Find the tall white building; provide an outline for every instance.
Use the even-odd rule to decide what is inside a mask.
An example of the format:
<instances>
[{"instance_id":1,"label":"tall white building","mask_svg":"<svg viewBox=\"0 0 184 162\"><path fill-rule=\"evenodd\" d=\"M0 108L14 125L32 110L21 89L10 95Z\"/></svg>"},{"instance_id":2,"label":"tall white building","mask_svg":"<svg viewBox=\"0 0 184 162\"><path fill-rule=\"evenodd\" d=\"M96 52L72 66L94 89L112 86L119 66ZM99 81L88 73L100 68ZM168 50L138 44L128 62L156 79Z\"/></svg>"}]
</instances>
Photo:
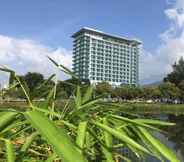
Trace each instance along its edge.
<instances>
[{"instance_id":1,"label":"tall white building","mask_svg":"<svg viewBox=\"0 0 184 162\"><path fill-rule=\"evenodd\" d=\"M89 79L92 84L97 84L96 83L104 81L108 82L112 85L118 85L122 84L137 85L139 80L139 45L141 45L140 41L132 39L127 39L122 37L116 36L99 31L86 27L81 29L77 32L72 35L74 39L73 52L73 70L76 75L81 79Z\"/></svg>"}]
</instances>

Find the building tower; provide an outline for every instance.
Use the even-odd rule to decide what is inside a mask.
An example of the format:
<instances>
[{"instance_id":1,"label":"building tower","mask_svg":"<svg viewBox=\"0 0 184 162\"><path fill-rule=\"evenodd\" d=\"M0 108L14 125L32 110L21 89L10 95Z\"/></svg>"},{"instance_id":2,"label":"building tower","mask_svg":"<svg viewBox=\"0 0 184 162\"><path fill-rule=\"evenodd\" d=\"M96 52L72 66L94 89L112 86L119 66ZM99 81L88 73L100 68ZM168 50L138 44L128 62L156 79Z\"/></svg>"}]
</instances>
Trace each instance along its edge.
<instances>
[{"instance_id":1,"label":"building tower","mask_svg":"<svg viewBox=\"0 0 184 162\"><path fill-rule=\"evenodd\" d=\"M100 82L104 82L102 81L108 82L112 85L117 86L123 84L134 85L138 85L139 77L139 47L142 43L140 41L132 39L132 40L117 36L109 34L89 28L84 27L77 32L72 35L74 39L73 52L73 70L76 75L82 80L88 79L93 84Z\"/></svg>"}]
</instances>

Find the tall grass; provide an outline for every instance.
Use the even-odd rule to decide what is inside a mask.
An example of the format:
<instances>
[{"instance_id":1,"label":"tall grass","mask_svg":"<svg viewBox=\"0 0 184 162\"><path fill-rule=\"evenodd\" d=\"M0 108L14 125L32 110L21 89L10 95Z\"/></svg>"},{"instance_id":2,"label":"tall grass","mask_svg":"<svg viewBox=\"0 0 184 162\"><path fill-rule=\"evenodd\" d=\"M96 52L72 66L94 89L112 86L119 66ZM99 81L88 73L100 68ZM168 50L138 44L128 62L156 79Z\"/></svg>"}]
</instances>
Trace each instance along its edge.
<instances>
[{"instance_id":1,"label":"tall grass","mask_svg":"<svg viewBox=\"0 0 184 162\"><path fill-rule=\"evenodd\" d=\"M75 87L73 94L74 102L73 107L69 106L70 100L61 106L60 111L55 110L55 96L57 92L57 89L55 85L51 89L47 97L43 103L39 105L36 105L32 102L33 98L30 98L29 93L30 89L26 85L26 83L20 80L13 70L4 67L0 70L14 74L15 84L19 84L23 91L27 99L27 107L26 111L16 110L18 109L4 109L0 114L0 139L3 146L0 153L3 161L12 162L65 162L92 162L97 161L116 162L122 159L125 161L132 161L125 155L119 153L118 148L124 148L128 149L139 159L143 159L148 155L153 156L163 161L166 159L173 162L179 162L175 154L152 135L152 132L157 131L162 132L161 126L171 126L175 124L169 123L162 121L146 119L138 119L129 114L130 118L125 117L123 111L116 105L110 105L102 103L100 96L95 97L93 96L93 86L85 87L78 85L70 85ZM49 58L61 71L73 77L77 77L70 70Z\"/></svg>"}]
</instances>

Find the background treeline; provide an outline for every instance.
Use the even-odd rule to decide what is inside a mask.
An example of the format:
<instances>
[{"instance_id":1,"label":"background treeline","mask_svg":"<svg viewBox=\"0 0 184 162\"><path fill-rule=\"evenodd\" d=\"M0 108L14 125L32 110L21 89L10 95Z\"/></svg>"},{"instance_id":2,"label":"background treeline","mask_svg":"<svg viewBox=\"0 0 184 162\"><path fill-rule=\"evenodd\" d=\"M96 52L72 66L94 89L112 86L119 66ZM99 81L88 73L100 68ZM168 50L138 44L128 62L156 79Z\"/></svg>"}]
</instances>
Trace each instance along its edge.
<instances>
[{"instance_id":1,"label":"background treeline","mask_svg":"<svg viewBox=\"0 0 184 162\"><path fill-rule=\"evenodd\" d=\"M183 102L184 98L183 96L184 88L184 81L181 82L183 83L178 86L180 87L178 87L174 84L170 82L164 82L157 86L150 86L140 87L122 86L113 88L107 83L99 83L101 84L97 85L96 92L99 94L103 94L107 93L111 95L108 97L112 97L111 98L119 101L124 100L126 101L127 100L148 101L149 100L157 102L172 102L179 103Z\"/></svg>"},{"instance_id":2,"label":"background treeline","mask_svg":"<svg viewBox=\"0 0 184 162\"><path fill-rule=\"evenodd\" d=\"M179 61L174 63L172 72L166 76L163 80L159 85L145 86L138 86L136 87L128 85L123 85L116 87L111 86L109 83L105 82L98 83L95 87L95 91L94 95L103 95L107 98L119 101L126 100L137 100L141 101L150 100L158 102L167 102L184 103L184 59L180 57ZM26 82L29 90L30 96L34 96L34 98L40 99L44 99L48 94L48 89L54 85L54 81L52 79L53 75L49 78L45 79L43 75L38 73L33 72L33 73L29 72L23 76L19 76L22 81ZM82 82L76 79L72 78L64 81L57 81L57 90L56 97L57 99L64 98L68 98L72 97L74 90L75 85L79 85L85 87L91 83L87 80ZM23 93L21 88L17 86L16 88L10 89L4 94L2 89L1 93L4 98L15 98L13 99L19 98L21 99L25 97ZM10 76L10 88L12 84L13 86L12 80L13 80Z\"/></svg>"}]
</instances>

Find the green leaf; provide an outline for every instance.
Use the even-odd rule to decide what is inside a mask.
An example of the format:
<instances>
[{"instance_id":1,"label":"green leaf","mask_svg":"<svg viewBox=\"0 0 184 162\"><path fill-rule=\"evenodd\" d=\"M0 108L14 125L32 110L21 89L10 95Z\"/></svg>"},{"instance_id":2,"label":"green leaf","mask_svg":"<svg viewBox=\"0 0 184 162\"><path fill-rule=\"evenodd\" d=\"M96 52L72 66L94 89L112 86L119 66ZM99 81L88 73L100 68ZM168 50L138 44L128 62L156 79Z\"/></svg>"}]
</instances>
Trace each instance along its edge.
<instances>
[{"instance_id":1,"label":"green leaf","mask_svg":"<svg viewBox=\"0 0 184 162\"><path fill-rule=\"evenodd\" d=\"M86 121L81 121L83 122L80 122L78 126L77 135L76 142L78 146L82 149L84 148L85 139L86 135L87 123Z\"/></svg>"},{"instance_id":2,"label":"green leaf","mask_svg":"<svg viewBox=\"0 0 184 162\"><path fill-rule=\"evenodd\" d=\"M44 109L48 109L49 105L52 101L54 97L55 87L54 87L50 90L49 94L48 94L46 99L43 104L40 105L40 107Z\"/></svg>"},{"instance_id":3,"label":"green leaf","mask_svg":"<svg viewBox=\"0 0 184 162\"><path fill-rule=\"evenodd\" d=\"M118 154L118 158L119 156L123 161L128 162L132 162L130 159L120 154Z\"/></svg>"},{"instance_id":4,"label":"green leaf","mask_svg":"<svg viewBox=\"0 0 184 162\"><path fill-rule=\"evenodd\" d=\"M54 111L41 108L37 107L34 107L34 111L35 110L45 113L45 115L49 115L54 116L58 118L61 118L61 114L58 113Z\"/></svg>"},{"instance_id":5,"label":"green leaf","mask_svg":"<svg viewBox=\"0 0 184 162\"><path fill-rule=\"evenodd\" d=\"M76 95L75 99L74 97L76 108L79 109L82 103L82 98L80 88L81 87L77 86Z\"/></svg>"},{"instance_id":6,"label":"green leaf","mask_svg":"<svg viewBox=\"0 0 184 162\"><path fill-rule=\"evenodd\" d=\"M5 139L6 152L7 162L15 162L15 155L13 145L10 140Z\"/></svg>"},{"instance_id":7,"label":"green leaf","mask_svg":"<svg viewBox=\"0 0 184 162\"><path fill-rule=\"evenodd\" d=\"M101 144L102 149L102 153L103 152L105 156L106 162L115 162L113 158L111 150L110 150L105 147L104 148Z\"/></svg>"},{"instance_id":8,"label":"green leaf","mask_svg":"<svg viewBox=\"0 0 184 162\"><path fill-rule=\"evenodd\" d=\"M52 74L51 76L40 85L37 87L36 86L36 90L40 89L44 86L48 84L56 75L57 74Z\"/></svg>"},{"instance_id":9,"label":"green leaf","mask_svg":"<svg viewBox=\"0 0 184 162\"><path fill-rule=\"evenodd\" d=\"M58 156L63 159L67 162L75 162L73 161L82 162L87 162L87 161L79 151L78 149L72 141L73 140L69 137L64 129L65 128L60 129L42 113L37 111L27 111L29 112L25 112L25 115L32 125L39 133L42 136L46 139L49 144L51 144Z\"/></svg>"},{"instance_id":10,"label":"green leaf","mask_svg":"<svg viewBox=\"0 0 184 162\"><path fill-rule=\"evenodd\" d=\"M104 135L105 143L108 148L112 148L113 143L112 136L111 134L105 131L104 130ZM107 126L108 126L108 122L106 118L103 118L103 124Z\"/></svg>"},{"instance_id":11,"label":"green leaf","mask_svg":"<svg viewBox=\"0 0 184 162\"><path fill-rule=\"evenodd\" d=\"M21 148L22 153L23 152L26 152L29 147L32 143L35 138L36 137L37 137L39 133L37 132L32 133L30 136L28 136L25 141L25 142Z\"/></svg>"},{"instance_id":12,"label":"green leaf","mask_svg":"<svg viewBox=\"0 0 184 162\"><path fill-rule=\"evenodd\" d=\"M19 120L21 121L15 120L13 117L12 121L13 119L13 123L8 124L8 126L0 132L0 135L2 135L2 134L7 132L8 131L9 131L14 128L21 126L21 127L29 122L25 121L23 121Z\"/></svg>"},{"instance_id":13,"label":"green leaf","mask_svg":"<svg viewBox=\"0 0 184 162\"><path fill-rule=\"evenodd\" d=\"M2 71L10 73L15 73L15 72L7 67L3 66L1 66L0 69L0 71Z\"/></svg>"},{"instance_id":14,"label":"green leaf","mask_svg":"<svg viewBox=\"0 0 184 162\"><path fill-rule=\"evenodd\" d=\"M59 64L50 57L48 55L48 59L57 67L62 71L67 74L68 74L73 77L78 79L78 77L70 70L64 66L60 64Z\"/></svg>"},{"instance_id":15,"label":"green leaf","mask_svg":"<svg viewBox=\"0 0 184 162\"><path fill-rule=\"evenodd\" d=\"M67 121L62 120L58 120L55 122L59 127L59 125L63 126L64 125L68 127L69 129L73 130L77 130L77 127L71 123Z\"/></svg>"},{"instance_id":16,"label":"green leaf","mask_svg":"<svg viewBox=\"0 0 184 162\"><path fill-rule=\"evenodd\" d=\"M147 139L141 132L137 127L132 127L134 126L130 127L134 130L135 134L137 134L138 137L136 138L140 139L140 141L144 143L145 147L147 147L150 151L151 153L152 151L152 156L154 156L161 161L163 161L163 158L161 154L152 144L152 142L151 144L149 140L147 140Z\"/></svg>"},{"instance_id":17,"label":"green leaf","mask_svg":"<svg viewBox=\"0 0 184 162\"><path fill-rule=\"evenodd\" d=\"M157 128L152 126L153 125L150 125L143 123L144 119L140 120L142 121L138 121L135 119L130 119L125 117L114 115L109 115L110 117L121 120L125 122L132 123L130 124L135 124L140 126L152 129L158 131L159 131L161 130Z\"/></svg>"},{"instance_id":18,"label":"green leaf","mask_svg":"<svg viewBox=\"0 0 184 162\"><path fill-rule=\"evenodd\" d=\"M124 129L117 128L117 130L118 130L123 134L126 136L132 137L133 138L137 140L135 141L139 141L138 135L137 137L134 131L133 133L132 130L135 126L131 126L132 129L129 129L130 125L129 127L127 127L128 125L124 127L122 128ZM134 147L133 146L128 144L124 144L124 147L126 147L130 149L138 159L142 159L143 156L144 158L144 153L138 149ZM142 141L141 142L142 144Z\"/></svg>"},{"instance_id":19,"label":"green leaf","mask_svg":"<svg viewBox=\"0 0 184 162\"><path fill-rule=\"evenodd\" d=\"M111 134L115 137L120 140L124 143L126 144L126 143L132 146L133 147L134 147L140 150L141 151L149 154L149 151L139 144L132 139L130 137L123 134L121 132L110 127L98 122L94 122L94 124L98 126L100 128L106 131Z\"/></svg>"},{"instance_id":20,"label":"green leaf","mask_svg":"<svg viewBox=\"0 0 184 162\"><path fill-rule=\"evenodd\" d=\"M88 101L92 98L93 88L92 86L89 86L86 91L86 92L83 97L82 102L83 103L87 102Z\"/></svg>"},{"instance_id":21,"label":"green leaf","mask_svg":"<svg viewBox=\"0 0 184 162\"><path fill-rule=\"evenodd\" d=\"M152 119L136 119L133 121L141 122L147 124L153 125L164 126L172 126L176 124L174 123L172 123L158 120Z\"/></svg>"},{"instance_id":22,"label":"green leaf","mask_svg":"<svg viewBox=\"0 0 184 162\"><path fill-rule=\"evenodd\" d=\"M7 125L8 127L10 123L11 123L15 120L15 116L18 114L14 112L1 112L0 115L0 131L1 131L7 127Z\"/></svg>"},{"instance_id":23,"label":"green leaf","mask_svg":"<svg viewBox=\"0 0 184 162\"><path fill-rule=\"evenodd\" d=\"M57 155L56 154L52 154L46 161L47 162L52 162L56 159Z\"/></svg>"},{"instance_id":24,"label":"green leaf","mask_svg":"<svg viewBox=\"0 0 184 162\"><path fill-rule=\"evenodd\" d=\"M29 92L30 92L30 90L26 82L24 82L26 81L22 79L21 81L20 78L17 76L15 76L15 77L23 91L26 97L28 104L29 102L30 107L33 107Z\"/></svg>"},{"instance_id":25,"label":"green leaf","mask_svg":"<svg viewBox=\"0 0 184 162\"><path fill-rule=\"evenodd\" d=\"M60 65L50 57L48 55L48 58L54 65L58 67Z\"/></svg>"},{"instance_id":26,"label":"green leaf","mask_svg":"<svg viewBox=\"0 0 184 162\"><path fill-rule=\"evenodd\" d=\"M113 144L113 140L111 139L113 139L111 134L106 131L103 131L104 139L106 147L103 147L102 145L102 150L105 156L106 160L106 162L114 162L112 148ZM108 122L106 118L103 118L103 124L107 126L108 126Z\"/></svg>"},{"instance_id":27,"label":"green leaf","mask_svg":"<svg viewBox=\"0 0 184 162\"><path fill-rule=\"evenodd\" d=\"M92 100L91 100L82 105L81 105L80 109L81 109L92 106L93 105L97 103L101 100L101 98L97 98Z\"/></svg>"},{"instance_id":28,"label":"green leaf","mask_svg":"<svg viewBox=\"0 0 184 162\"><path fill-rule=\"evenodd\" d=\"M154 138L147 130L141 127L138 127L138 128L148 141L166 158L170 161L173 162L180 162L177 158L174 152L172 151L158 140L159 139Z\"/></svg>"}]
</instances>

